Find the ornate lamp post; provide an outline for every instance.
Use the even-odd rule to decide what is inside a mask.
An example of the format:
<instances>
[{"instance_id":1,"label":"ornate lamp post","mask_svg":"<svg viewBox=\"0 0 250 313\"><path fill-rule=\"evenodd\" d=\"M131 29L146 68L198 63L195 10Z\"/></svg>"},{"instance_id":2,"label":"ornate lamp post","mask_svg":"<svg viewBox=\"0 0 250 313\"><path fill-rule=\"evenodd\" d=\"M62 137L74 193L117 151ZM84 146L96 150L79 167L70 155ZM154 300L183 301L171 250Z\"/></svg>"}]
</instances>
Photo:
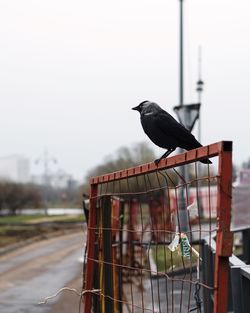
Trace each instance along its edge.
<instances>
[{"instance_id":1,"label":"ornate lamp post","mask_svg":"<svg viewBox=\"0 0 250 313\"><path fill-rule=\"evenodd\" d=\"M180 0L180 41L179 46L180 50L179 69L179 106L175 106L174 110L176 113L181 124L185 127L190 131L192 130L196 121L199 117L200 103L194 104L184 105L184 73L183 75L184 70L183 45L183 4L184 0ZM187 210L185 198L185 188L180 186L178 194L178 198L179 216L180 226L178 231L183 232L187 232L189 227L188 220ZM180 171L180 175L186 180L188 180L188 173L186 167L181 167ZM182 184L181 180L179 184Z\"/></svg>"}]
</instances>

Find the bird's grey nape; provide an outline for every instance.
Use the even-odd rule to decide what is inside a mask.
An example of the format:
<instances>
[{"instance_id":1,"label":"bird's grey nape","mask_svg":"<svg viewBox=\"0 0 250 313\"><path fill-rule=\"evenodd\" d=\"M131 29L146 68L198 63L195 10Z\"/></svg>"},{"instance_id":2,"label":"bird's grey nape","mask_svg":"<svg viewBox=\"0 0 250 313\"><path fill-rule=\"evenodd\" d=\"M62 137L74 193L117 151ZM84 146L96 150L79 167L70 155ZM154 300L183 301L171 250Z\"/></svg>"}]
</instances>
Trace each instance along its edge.
<instances>
[{"instance_id":1,"label":"bird's grey nape","mask_svg":"<svg viewBox=\"0 0 250 313\"><path fill-rule=\"evenodd\" d=\"M139 106L149 102L150 103L152 101L146 100L142 102L139 104Z\"/></svg>"}]
</instances>

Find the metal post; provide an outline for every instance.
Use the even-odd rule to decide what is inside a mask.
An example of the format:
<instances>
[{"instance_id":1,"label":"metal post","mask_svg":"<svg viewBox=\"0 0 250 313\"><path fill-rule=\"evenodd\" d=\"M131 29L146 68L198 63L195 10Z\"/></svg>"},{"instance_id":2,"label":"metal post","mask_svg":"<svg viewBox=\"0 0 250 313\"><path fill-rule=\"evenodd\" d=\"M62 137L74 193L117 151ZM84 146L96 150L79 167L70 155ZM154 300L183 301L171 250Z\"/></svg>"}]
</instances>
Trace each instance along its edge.
<instances>
[{"instance_id":1,"label":"metal post","mask_svg":"<svg viewBox=\"0 0 250 313\"><path fill-rule=\"evenodd\" d=\"M250 299L249 295L250 285L250 270L249 266L247 266L241 269L241 277L242 295L242 301L243 301L242 305L244 310L243 312L245 313L249 313L250 311Z\"/></svg>"},{"instance_id":2,"label":"metal post","mask_svg":"<svg viewBox=\"0 0 250 313\"><path fill-rule=\"evenodd\" d=\"M232 293L233 311L235 313L239 313L243 312L242 305L242 297L241 278L241 266L231 266L231 283Z\"/></svg>"},{"instance_id":3,"label":"metal post","mask_svg":"<svg viewBox=\"0 0 250 313\"><path fill-rule=\"evenodd\" d=\"M202 104L201 103L201 94L202 96L204 82L202 81L201 76L202 54L201 47L200 45L198 52L198 77L197 86L196 90L198 94L198 103ZM201 111L199 111L198 129L198 141L201 142Z\"/></svg>"},{"instance_id":4,"label":"metal post","mask_svg":"<svg viewBox=\"0 0 250 313\"><path fill-rule=\"evenodd\" d=\"M118 279L119 283L118 288L118 311L119 313L123 313L122 295L123 289L122 280L123 282L123 274L122 270L123 260L123 236L124 220L124 216L125 204L123 200L121 201L120 202L120 224L119 229L120 227L119 234L119 263L120 265L118 271L118 275L119 275Z\"/></svg>"},{"instance_id":5,"label":"metal post","mask_svg":"<svg viewBox=\"0 0 250 313\"><path fill-rule=\"evenodd\" d=\"M48 159L48 153L46 149L44 152L44 199L45 211L45 215L48 215L48 190L49 182Z\"/></svg>"},{"instance_id":6,"label":"metal post","mask_svg":"<svg viewBox=\"0 0 250 313\"><path fill-rule=\"evenodd\" d=\"M217 218L218 228L216 238L216 253L215 257L214 280L214 313L227 313L229 266L229 258L232 254L233 235L230 231L231 215L232 182L232 142L223 142L220 147L219 164L219 179L217 193Z\"/></svg>"},{"instance_id":7,"label":"metal post","mask_svg":"<svg viewBox=\"0 0 250 313\"><path fill-rule=\"evenodd\" d=\"M250 249L249 245L250 241L250 228L249 228L247 229L246 229L242 231L243 241L243 259L246 264L250 264Z\"/></svg>"},{"instance_id":8,"label":"metal post","mask_svg":"<svg viewBox=\"0 0 250 313\"><path fill-rule=\"evenodd\" d=\"M113 293L114 293L113 279L114 279L113 275L113 271L112 250L112 241L111 216L112 212L111 203L111 197L109 196L102 197L101 212L103 243L103 249L102 253L103 261L103 287L103 291L105 296L103 297L104 305L104 312L109 313L114 313L114 303L113 299L114 297Z\"/></svg>"},{"instance_id":9,"label":"metal post","mask_svg":"<svg viewBox=\"0 0 250 313\"><path fill-rule=\"evenodd\" d=\"M214 272L214 266L213 261L214 257L214 253L211 247L206 241L204 241L202 247L202 260L203 258L202 267L202 271L203 283L204 283L209 286L213 286L214 282L213 283L213 278L211 274L212 273ZM204 303L203 305L204 309L204 313L212 313L213 311L212 298L212 291L206 288L203 288L203 295Z\"/></svg>"},{"instance_id":10,"label":"metal post","mask_svg":"<svg viewBox=\"0 0 250 313\"><path fill-rule=\"evenodd\" d=\"M179 105L182 106L184 105L184 69L183 48L183 1L185 0L179 0L180 2L180 31L179 29L180 35L180 41L179 45L180 53L179 68L180 72L179 83ZM188 218L186 209L185 192L185 188L180 187L178 195L179 201L178 205L179 211L179 215L180 229L177 231L183 232L187 232L188 230ZM186 179L188 174L185 166L183 166L180 171L183 178ZM182 148L179 152L183 152Z\"/></svg>"},{"instance_id":11,"label":"metal post","mask_svg":"<svg viewBox=\"0 0 250 313\"><path fill-rule=\"evenodd\" d=\"M198 103L200 103L199 115L198 120L198 141L201 142L201 100L202 100L201 96L203 91L203 87L204 83L201 78L201 74L202 70L201 68L202 62L201 64L202 59L202 55L201 46L199 46L198 53L198 78L196 90L198 94ZM200 163L198 163L198 168L197 166L198 173L198 177L202 175L202 167ZM201 216L202 218L204 213L203 211L204 209L201 200L200 206ZM198 182L198 186L200 186L200 182Z\"/></svg>"},{"instance_id":12,"label":"metal post","mask_svg":"<svg viewBox=\"0 0 250 313\"><path fill-rule=\"evenodd\" d=\"M183 57L183 1L185 0L179 0L180 2L180 69L179 67L180 73L180 78L179 76L180 82L179 90L180 94L179 105L183 105L184 103L184 71L183 64L184 66Z\"/></svg>"},{"instance_id":13,"label":"metal post","mask_svg":"<svg viewBox=\"0 0 250 313\"><path fill-rule=\"evenodd\" d=\"M83 312L87 313L91 312L92 302L92 295L91 291L93 288L94 268L95 246L95 242L96 238L95 234L96 220L96 209L98 190L98 185L96 184L92 184L91 187L90 199L89 218L88 225L87 248L87 255L86 274L85 289L89 291L85 294L83 298L84 302L84 310Z\"/></svg>"},{"instance_id":14,"label":"metal post","mask_svg":"<svg viewBox=\"0 0 250 313\"><path fill-rule=\"evenodd\" d=\"M49 156L47 149L45 149L44 152L43 156L36 160L35 163L37 164L41 162L42 162L43 166L43 198L45 209L45 215L48 215L48 209L49 191L49 184L50 186L49 177L49 162L57 163L57 160L54 158Z\"/></svg>"}]
</instances>

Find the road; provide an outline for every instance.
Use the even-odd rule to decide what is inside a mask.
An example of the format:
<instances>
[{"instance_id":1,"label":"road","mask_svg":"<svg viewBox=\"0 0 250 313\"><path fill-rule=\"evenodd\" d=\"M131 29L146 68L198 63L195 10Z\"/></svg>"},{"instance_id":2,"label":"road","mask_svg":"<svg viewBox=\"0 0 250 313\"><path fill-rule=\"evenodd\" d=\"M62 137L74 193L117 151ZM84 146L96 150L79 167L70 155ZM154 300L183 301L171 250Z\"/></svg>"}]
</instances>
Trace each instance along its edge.
<instances>
[{"instance_id":1,"label":"road","mask_svg":"<svg viewBox=\"0 0 250 313\"><path fill-rule=\"evenodd\" d=\"M67 292L43 305L39 304L43 299L55 293L61 288L66 286L76 288L80 291L81 286L82 266L81 259L83 256L85 241L85 233L77 231L76 233L66 235L34 243L19 249L0 257L0 313L54 313L58 312L63 313L62 307L64 307L63 302L74 303L74 308L71 307L70 313L78 313L79 301L79 297L71 293Z\"/></svg>"}]
</instances>

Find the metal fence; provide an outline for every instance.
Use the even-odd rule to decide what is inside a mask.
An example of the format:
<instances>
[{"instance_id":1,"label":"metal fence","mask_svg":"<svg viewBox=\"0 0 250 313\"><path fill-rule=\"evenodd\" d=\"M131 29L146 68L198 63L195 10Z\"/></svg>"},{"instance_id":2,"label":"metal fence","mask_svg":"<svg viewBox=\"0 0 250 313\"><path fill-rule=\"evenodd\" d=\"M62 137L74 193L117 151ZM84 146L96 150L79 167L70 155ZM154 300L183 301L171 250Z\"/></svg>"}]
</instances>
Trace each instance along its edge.
<instances>
[{"instance_id":1,"label":"metal fence","mask_svg":"<svg viewBox=\"0 0 250 313\"><path fill-rule=\"evenodd\" d=\"M229 273L229 293L227 307L227 312L242 313L246 313L250 312L250 244L249 246L250 238L250 228L246 227L231 230L235 236L234 244L235 252L239 255L232 255L229 259L230 272ZM216 244L213 238L211 239L207 238L204 240L203 253L204 262L202 264L202 270L205 283L210 284L213 282L213 278L210 274L214 272L214 264L213 260L216 253ZM213 300L212 294L208 291L204 289L204 298L207 300L204 304L204 312L208 313L212 312Z\"/></svg>"},{"instance_id":2,"label":"metal fence","mask_svg":"<svg viewBox=\"0 0 250 313\"><path fill-rule=\"evenodd\" d=\"M227 313L229 261L232 249L232 236L230 232L232 169L232 142L220 142L162 160L157 166L153 162L91 179L91 188L86 264L84 275L84 286L83 309L85 313L103 313L172 312L202 312L208 301L212 301L211 312L218 313ZM210 259L214 271L208 274L202 271L206 259L206 250L201 248L205 239L210 247L216 234L216 251ZM202 165L197 161L212 157L213 165Z\"/></svg>"}]
</instances>

